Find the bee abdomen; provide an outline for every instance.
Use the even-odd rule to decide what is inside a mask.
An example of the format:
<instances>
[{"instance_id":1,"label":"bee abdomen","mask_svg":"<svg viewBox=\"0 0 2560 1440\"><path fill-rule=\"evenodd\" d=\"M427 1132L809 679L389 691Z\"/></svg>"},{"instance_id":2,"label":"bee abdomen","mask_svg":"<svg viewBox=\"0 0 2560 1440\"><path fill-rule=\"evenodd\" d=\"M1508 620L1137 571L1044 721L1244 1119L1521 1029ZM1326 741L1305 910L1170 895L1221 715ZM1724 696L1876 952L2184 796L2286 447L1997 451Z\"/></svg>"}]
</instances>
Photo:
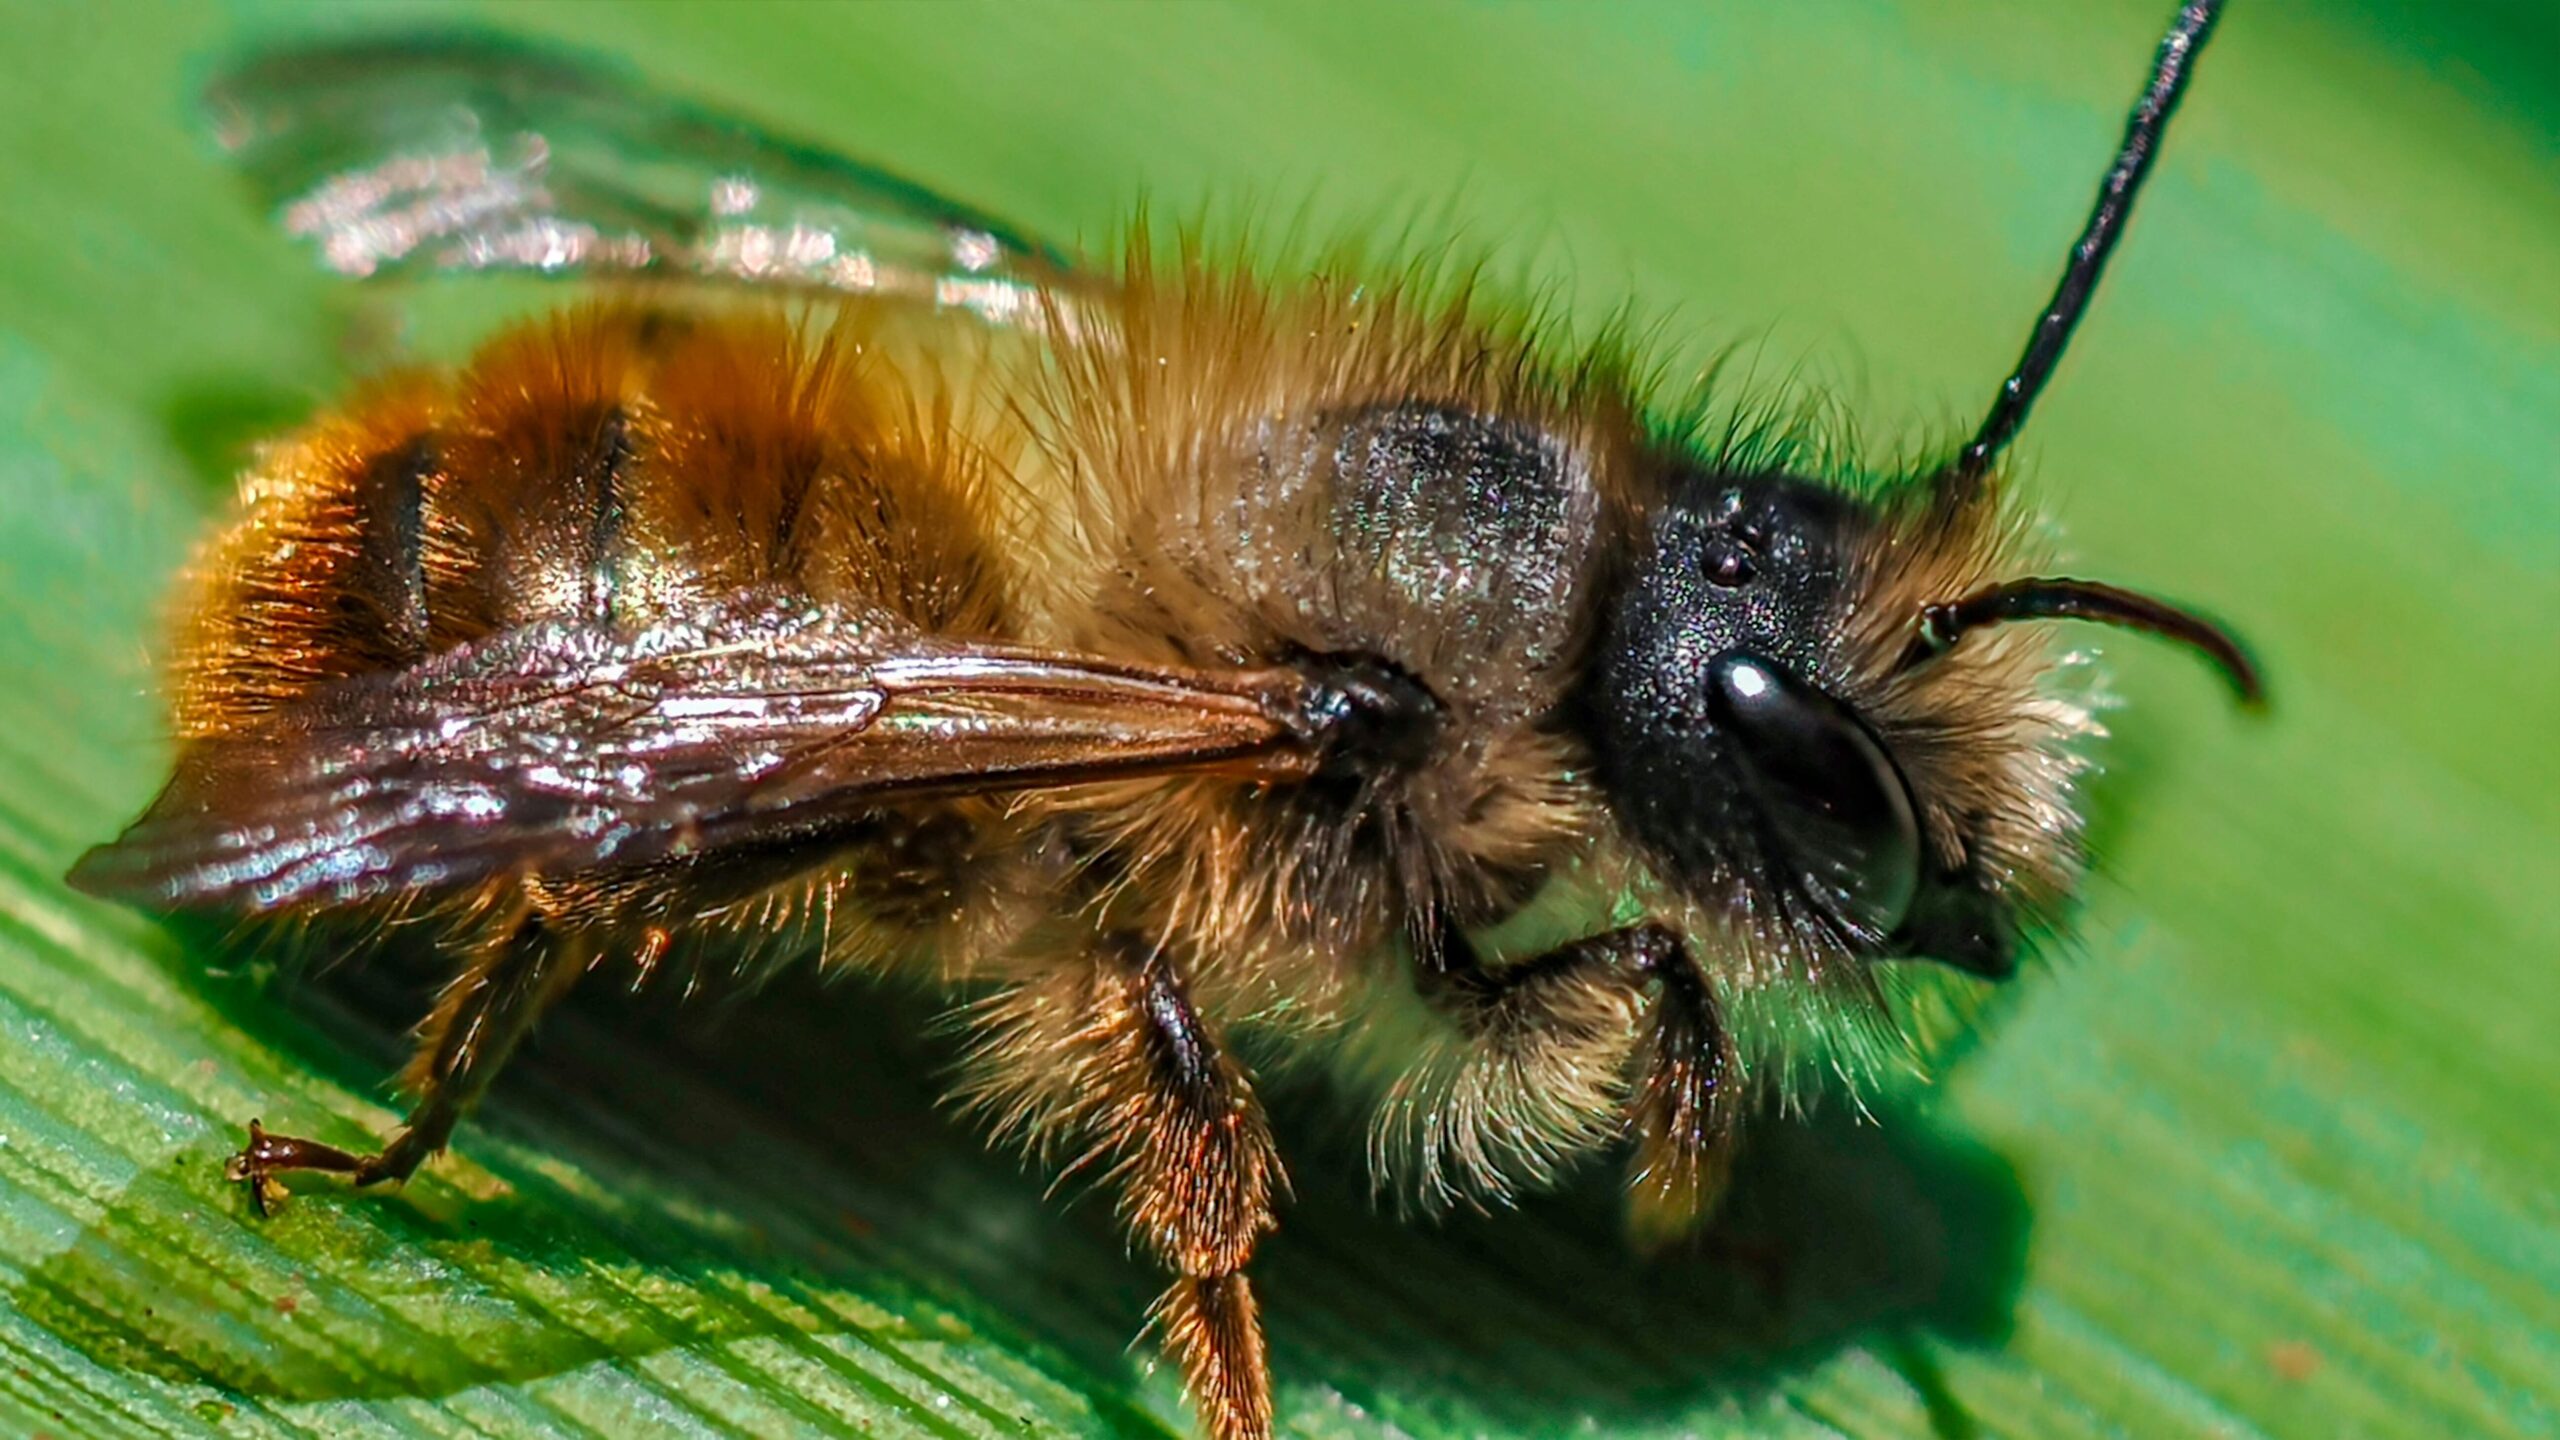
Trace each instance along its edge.
<instances>
[{"instance_id":1,"label":"bee abdomen","mask_svg":"<svg viewBox=\"0 0 2560 1440\"><path fill-rule=\"evenodd\" d=\"M423 560L425 480L437 465L437 448L432 435L420 435L374 457L356 476L354 515L359 537L349 579L351 589L366 601L380 629L385 653L411 664L428 654L430 631Z\"/></svg>"},{"instance_id":2,"label":"bee abdomen","mask_svg":"<svg viewBox=\"0 0 2560 1440\"><path fill-rule=\"evenodd\" d=\"M773 588L902 617L926 632L999 637L1013 631L1012 577L970 445L951 432L947 417L886 364L856 372L850 357L865 346L860 316L813 334L775 314L688 316L612 307L570 312L499 335L458 374L393 384L269 452L244 483L246 513L205 559L192 629L180 638L177 715L181 737L226 732L338 679L402 668L513 627L551 621L631 626L745 589Z\"/></svg>"},{"instance_id":3,"label":"bee abdomen","mask_svg":"<svg viewBox=\"0 0 2560 1440\"><path fill-rule=\"evenodd\" d=\"M434 648L440 650L501 629L548 620L603 621L614 619L616 573L629 505L646 445L634 416L648 405L648 358L635 317L580 314L510 333L486 346L458 382L431 443L443 457L425 496L423 561Z\"/></svg>"}]
</instances>

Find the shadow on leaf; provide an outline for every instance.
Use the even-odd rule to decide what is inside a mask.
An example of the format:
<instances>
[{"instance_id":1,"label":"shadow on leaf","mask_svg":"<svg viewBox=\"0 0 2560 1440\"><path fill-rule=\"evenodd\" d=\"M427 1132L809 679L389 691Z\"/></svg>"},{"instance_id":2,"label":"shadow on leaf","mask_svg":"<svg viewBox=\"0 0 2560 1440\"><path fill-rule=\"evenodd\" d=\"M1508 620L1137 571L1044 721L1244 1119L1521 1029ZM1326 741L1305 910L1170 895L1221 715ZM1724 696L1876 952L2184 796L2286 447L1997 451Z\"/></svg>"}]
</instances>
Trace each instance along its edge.
<instances>
[{"instance_id":1,"label":"shadow on leaf","mask_svg":"<svg viewBox=\"0 0 2560 1440\"><path fill-rule=\"evenodd\" d=\"M459 1148L401 1193L355 1195L312 1180L282 1216L259 1223L219 1177L220 1147L197 1146L134 1181L75 1243L40 1266L10 1298L100 1364L264 1400L445 1395L469 1386L524 1381L676 1347L702 1352L766 1336L850 1386L916 1343L1006 1353L1099 1433L1162 1433L1130 1395L1131 1338L1159 1280L1130 1258L1099 1198L1061 1207L1007 1159L987 1154L935 1101L957 1048L928 996L790 975L757 994L683 1008L674 994L581 993L501 1082ZM1725 1216L1686 1253L1642 1260L1620 1242L1614 1191L1605 1173L1512 1211L1407 1224L1373 1206L1355 1139L1282 1101L1297 1195L1257 1264L1284 1401L1324 1390L1404 1420L1435 1416L1467 1430L1550 1434L1576 1420L1622 1425L1765 1397L1844 1348L1867 1347L1911 1378L1942 1434L1967 1434L1962 1408L1936 1384L1926 1342L1995 1346L2008 1336L2030 1217L2017 1177L2001 1158L1921 1112L1762 1123ZM248 1033L332 1083L366 1095L398 1059L400 1025L424 1004L421 982L373 965L274 988L196 978ZM268 1122L343 1143L367 1138L349 1120L269 1111ZM999 1426L1031 1422L974 1399Z\"/></svg>"}]
</instances>

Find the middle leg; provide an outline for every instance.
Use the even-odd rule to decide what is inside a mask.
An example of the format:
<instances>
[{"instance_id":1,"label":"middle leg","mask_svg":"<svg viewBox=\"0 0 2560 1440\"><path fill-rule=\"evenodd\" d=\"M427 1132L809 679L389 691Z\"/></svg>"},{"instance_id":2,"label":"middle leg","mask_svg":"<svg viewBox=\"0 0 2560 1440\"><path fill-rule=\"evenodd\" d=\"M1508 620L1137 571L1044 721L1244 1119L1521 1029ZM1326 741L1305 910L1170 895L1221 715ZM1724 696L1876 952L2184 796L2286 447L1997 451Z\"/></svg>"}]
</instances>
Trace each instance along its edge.
<instances>
[{"instance_id":1,"label":"middle leg","mask_svg":"<svg viewBox=\"0 0 2560 1440\"><path fill-rule=\"evenodd\" d=\"M1214 1440L1265 1440L1273 1427L1269 1383L1256 1302L1244 1270L1260 1238L1274 1228L1273 1195L1284 1182L1277 1152L1248 1075L1193 1004L1176 960L1160 946L1128 935L1103 936L1085 955L1009 987L988 1003L967 1097L993 1117L998 1134L1026 1141L1042 1155L1063 1160L1065 1174L1098 1169L1118 1190L1118 1212L1136 1240L1176 1277L1152 1316Z\"/></svg>"}]
</instances>

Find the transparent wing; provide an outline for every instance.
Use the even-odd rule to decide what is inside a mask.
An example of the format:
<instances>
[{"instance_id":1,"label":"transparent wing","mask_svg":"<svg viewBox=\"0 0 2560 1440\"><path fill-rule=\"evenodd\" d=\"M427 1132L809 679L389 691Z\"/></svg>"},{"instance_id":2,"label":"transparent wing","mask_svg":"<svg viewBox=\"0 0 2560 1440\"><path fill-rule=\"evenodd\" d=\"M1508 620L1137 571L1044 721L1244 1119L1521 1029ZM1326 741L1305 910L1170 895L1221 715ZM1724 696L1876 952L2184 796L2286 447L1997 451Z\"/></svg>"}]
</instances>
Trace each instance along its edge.
<instances>
[{"instance_id":1,"label":"transparent wing","mask_svg":"<svg viewBox=\"0 0 2560 1440\"><path fill-rule=\"evenodd\" d=\"M599 61L490 37L435 35L321 45L268 53L220 76L206 94L217 136L293 236L311 242L328 269L355 277L486 271L669 275L723 283L902 296L1008 323L1042 323L1041 292L1085 286L1064 253L909 179L668 96Z\"/></svg>"},{"instance_id":2,"label":"transparent wing","mask_svg":"<svg viewBox=\"0 0 2560 1440\"><path fill-rule=\"evenodd\" d=\"M251 732L192 741L162 795L117 841L85 855L70 878L88 892L167 907L266 908L353 903L402 891L451 889L503 874L613 870L749 847L812 843L885 802L926 795L1029 789L1132 775L1217 771L1274 779L1307 774L1316 761L1306 685L1292 671L1157 669L1027 648L937 640L891 623L775 603L739 603L627 634L596 623L528 625L400 672L340 682Z\"/></svg>"}]
</instances>

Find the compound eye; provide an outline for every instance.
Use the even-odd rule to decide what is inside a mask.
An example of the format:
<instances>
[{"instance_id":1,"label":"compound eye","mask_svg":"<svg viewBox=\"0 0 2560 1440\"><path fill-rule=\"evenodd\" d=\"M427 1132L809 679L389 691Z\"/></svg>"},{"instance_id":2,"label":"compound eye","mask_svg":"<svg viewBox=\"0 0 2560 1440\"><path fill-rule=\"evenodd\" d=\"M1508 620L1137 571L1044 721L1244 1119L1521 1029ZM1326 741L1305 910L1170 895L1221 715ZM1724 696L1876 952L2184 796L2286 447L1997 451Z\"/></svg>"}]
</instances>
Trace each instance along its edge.
<instances>
[{"instance_id":1,"label":"compound eye","mask_svg":"<svg viewBox=\"0 0 2560 1440\"><path fill-rule=\"evenodd\" d=\"M1907 786L1884 748L1852 710L1771 660L1741 651L1727 651L1709 663L1706 696L1709 718L1737 758L1754 798L1803 880L1831 914L1864 940L1881 943L1903 926L1920 886L1922 856L1920 836Z\"/></svg>"}]
</instances>

